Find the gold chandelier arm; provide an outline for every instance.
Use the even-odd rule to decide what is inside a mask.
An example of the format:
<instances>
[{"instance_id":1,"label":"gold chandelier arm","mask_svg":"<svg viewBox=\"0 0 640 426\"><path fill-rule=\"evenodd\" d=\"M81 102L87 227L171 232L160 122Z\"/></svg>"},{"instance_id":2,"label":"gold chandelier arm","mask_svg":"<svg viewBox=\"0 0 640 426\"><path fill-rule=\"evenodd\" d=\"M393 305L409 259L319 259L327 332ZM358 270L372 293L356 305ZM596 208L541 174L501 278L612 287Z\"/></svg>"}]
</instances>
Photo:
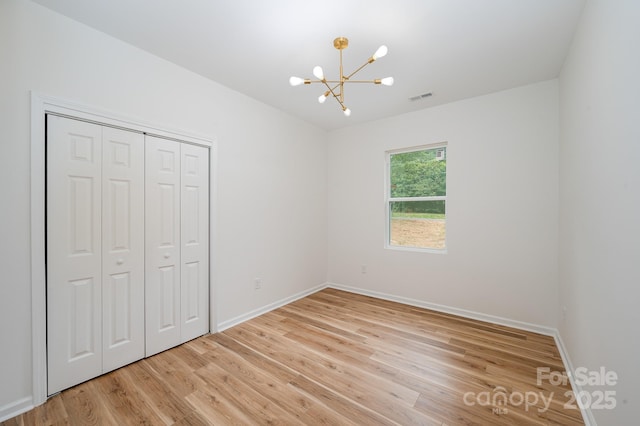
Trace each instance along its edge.
<instances>
[{"instance_id":1,"label":"gold chandelier arm","mask_svg":"<svg viewBox=\"0 0 640 426\"><path fill-rule=\"evenodd\" d=\"M370 59L362 65L350 74L347 76L343 78L346 80L350 80L351 77L368 65L374 61Z\"/></svg>"},{"instance_id":2,"label":"gold chandelier arm","mask_svg":"<svg viewBox=\"0 0 640 426\"><path fill-rule=\"evenodd\" d=\"M309 80L307 81L309 82L304 84L319 83L325 83L325 82L326 81L326 83L336 83L338 86L340 82L341 81L335 80L326 80L324 81L320 80ZM335 89L337 86L333 88Z\"/></svg>"},{"instance_id":3,"label":"gold chandelier arm","mask_svg":"<svg viewBox=\"0 0 640 426\"><path fill-rule=\"evenodd\" d=\"M338 89L336 88L341 87L340 81L327 81L327 83L337 83L332 89L332 91Z\"/></svg>"},{"instance_id":4,"label":"gold chandelier arm","mask_svg":"<svg viewBox=\"0 0 640 426\"><path fill-rule=\"evenodd\" d=\"M343 72L343 49L339 49L340 63L340 67L339 71L340 81L339 85L340 87L340 100L339 98L340 103L344 110L345 107L343 103L344 101L344 89L343 85L345 80Z\"/></svg>"},{"instance_id":5,"label":"gold chandelier arm","mask_svg":"<svg viewBox=\"0 0 640 426\"><path fill-rule=\"evenodd\" d=\"M342 97L343 97L343 94L342 89L338 96L335 92L334 89L342 85L340 84L336 85L333 89L325 79L321 82L324 83L333 97L339 104L346 116L350 115L350 110L344 105Z\"/></svg>"},{"instance_id":6,"label":"gold chandelier arm","mask_svg":"<svg viewBox=\"0 0 640 426\"><path fill-rule=\"evenodd\" d=\"M366 83L381 84L381 79L375 79L373 80L348 80L344 82L346 83Z\"/></svg>"},{"instance_id":7,"label":"gold chandelier arm","mask_svg":"<svg viewBox=\"0 0 640 426\"><path fill-rule=\"evenodd\" d=\"M342 93L340 93L340 97L334 92L334 89L341 85L337 85L333 88L329 85L327 81L322 81L328 89L332 95L338 102L343 108L343 109L346 108L343 103L343 100L340 99L341 95L342 97Z\"/></svg>"},{"instance_id":8,"label":"gold chandelier arm","mask_svg":"<svg viewBox=\"0 0 640 426\"><path fill-rule=\"evenodd\" d=\"M345 79L344 83L370 83L379 84L381 83L381 79L366 80L347 80ZM326 83L336 84L337 85L333 87L334 90L340 85L341 81L337 80L326 80ZM304 83L306 84L319 83L325 83L321 80L307 80L309 81Z\"/></svg>"}]
</instances>

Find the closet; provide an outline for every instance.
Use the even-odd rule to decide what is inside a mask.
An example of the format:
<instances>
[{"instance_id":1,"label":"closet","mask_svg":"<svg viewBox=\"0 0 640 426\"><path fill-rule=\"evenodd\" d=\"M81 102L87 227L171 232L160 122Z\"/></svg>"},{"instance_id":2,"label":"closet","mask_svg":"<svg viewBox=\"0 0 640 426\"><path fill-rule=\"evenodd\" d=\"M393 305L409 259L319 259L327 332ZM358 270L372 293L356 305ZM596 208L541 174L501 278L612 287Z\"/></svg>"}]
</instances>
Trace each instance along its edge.
<instances>
[{"instance_id":1,"label":"closet","mask_svg":"<svg viewBox=\"0 0 640 426\"><path fill-rule=\"evenodd\" d=\"M209 332L209 148L136 132L54 115L47 115L46 165L46 194L47 337L48 395L128 364Z\"/></svg>"}]
</instances>

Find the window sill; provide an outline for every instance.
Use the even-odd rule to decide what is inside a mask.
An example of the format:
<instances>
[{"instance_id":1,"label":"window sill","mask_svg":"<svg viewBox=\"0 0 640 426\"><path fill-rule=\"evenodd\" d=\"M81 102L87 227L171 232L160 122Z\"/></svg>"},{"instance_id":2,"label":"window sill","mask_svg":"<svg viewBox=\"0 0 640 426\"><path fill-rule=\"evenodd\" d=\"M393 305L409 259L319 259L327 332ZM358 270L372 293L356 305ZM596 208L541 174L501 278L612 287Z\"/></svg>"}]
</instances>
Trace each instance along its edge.
<instances>
[{"instance_id":1,"label":"window sill","mask_svg":"<svg viewBox=\"0 0 640 426\"><path fill-rule=\"evenodd\" d=\"M390 250L399 251L418 252L422 253L441 254L447 254L447 248L442 249L426 248L406 246L397 246L386 244L384 248Z\"/></svg>"}]
</instances>

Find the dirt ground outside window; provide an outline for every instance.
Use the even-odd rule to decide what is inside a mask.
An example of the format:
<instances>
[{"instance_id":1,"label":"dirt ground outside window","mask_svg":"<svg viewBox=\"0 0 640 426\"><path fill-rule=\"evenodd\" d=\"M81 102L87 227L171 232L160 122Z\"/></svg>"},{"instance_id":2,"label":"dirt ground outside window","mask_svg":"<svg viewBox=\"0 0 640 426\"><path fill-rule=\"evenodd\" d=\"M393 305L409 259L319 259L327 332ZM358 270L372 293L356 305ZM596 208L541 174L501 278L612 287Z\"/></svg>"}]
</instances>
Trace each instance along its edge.
<instances>
[{"instance_id":1,"label":"dirt ground outside window","mask_svg":"<svg viewBox=\"0 0 640 426\"><path fill-rule=\"evenodd\" d=\"M416 247L424 248L445 249L446 223L444 219L419 219L413 218L409 219L403 218L391 218L390 243L393 246Z\"/></svg>"}]
</instances>

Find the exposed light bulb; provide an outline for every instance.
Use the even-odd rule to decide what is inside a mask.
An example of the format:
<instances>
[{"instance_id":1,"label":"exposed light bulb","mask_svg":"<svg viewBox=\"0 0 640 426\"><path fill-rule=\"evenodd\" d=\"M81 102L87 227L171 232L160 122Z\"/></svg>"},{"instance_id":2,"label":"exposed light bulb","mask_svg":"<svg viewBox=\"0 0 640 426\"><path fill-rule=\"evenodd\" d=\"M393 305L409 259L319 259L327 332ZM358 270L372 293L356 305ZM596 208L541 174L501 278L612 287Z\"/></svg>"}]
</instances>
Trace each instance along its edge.
<instances>
[{"instance_id":1,"label":"exposed light bulb","mask_svg":"<svg viewBox=\"0 0 640 426\"><path fill-rule=\"evenodd\" d=\"M326 91L320 96L319 96L318 100L321 104L325 102L328 97L330 93L330 91Z\"/></svg>"},{"instance_id":2,"label":"exposed light bulb","mask_svg":"<svg viewBox=\"0 0 640 426\"><path fill-rule=\"evenodd\" d=\"M324 80L324 76L322 68L320 66L316 66L313 68L313 72L314 76L320 80Z\"/></svg>"},{"instance_id":3,"label":"exposed light bulb","mask_svg":"<svg viewBox=\"0 0 640 426\"><path fill-rule=\"evenodd\" d=\"M388 49L386 45L381 45L376 51L372 57L375 61L376 60L379 58L383 57L388 53Z\"/></svg>"},{"instance_id":4,"label":"exposed light bulb","mask_svg":"<svg viewBox=\"0 0 640 426\"><path fill-rule=\"evenodd\" d=\"M305 80L301 78L293 76L291 78L290 76L289 82L291 86L297 86L303 84Z\"/></svg>"},{"instance_id":5,"label":"exposed light bulb","mask_svg":"<svg viewBox=\"0 0 640 426\"><path fill-rule=\"evenodd\" d=\"M394 83L394 78L392 77L387 77L382 79L381 78L380 83L383 85L388 86L392 86Z\"/></svg>"},{"instance_id":6,"label":"exposed light bulb","mask_svg":"<svg viewBox=\"0 0 640 426\"><path fill-rule=\"evenodd\" d=\"M344 107L343 110L345 116L348 117L351 115L351 110L348 108Z\"/></svg>"}]
</instances>

